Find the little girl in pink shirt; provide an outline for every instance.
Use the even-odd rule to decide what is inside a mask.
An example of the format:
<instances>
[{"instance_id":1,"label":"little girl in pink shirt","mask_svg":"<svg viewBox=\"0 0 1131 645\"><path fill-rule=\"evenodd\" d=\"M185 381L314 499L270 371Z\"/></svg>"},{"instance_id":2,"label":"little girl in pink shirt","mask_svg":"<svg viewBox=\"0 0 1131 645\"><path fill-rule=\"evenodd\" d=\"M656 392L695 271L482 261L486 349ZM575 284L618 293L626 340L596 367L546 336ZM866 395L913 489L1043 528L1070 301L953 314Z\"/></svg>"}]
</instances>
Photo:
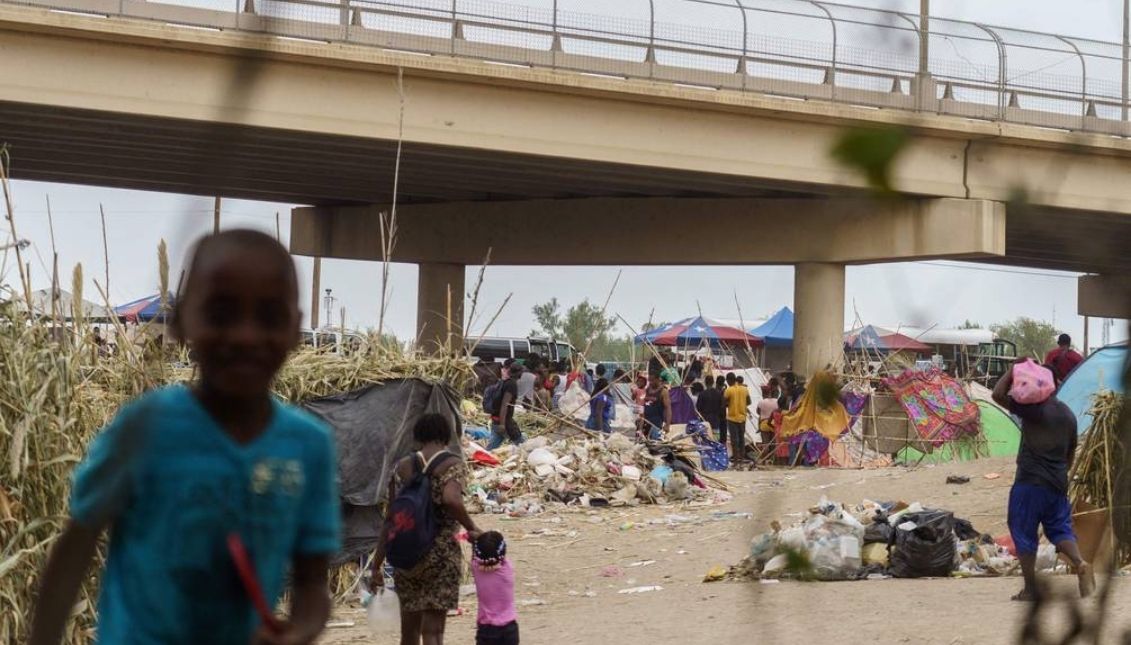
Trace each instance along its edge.
<instances>
[{"instance_id":1,"label":"little girl in pink shirt","mask_svg":"<svg viewBox=\"0 0 1131 645\"><path fill-rule=\"evenodd\" d=\"M488 531L480 535L472 544L473 550L472 570L478 598L478 608L476 645L519 645L519 634L514 595L514 572L512 564L506 557L506 544L502 535L495 531Z\"/></svg>"}]
</instances>

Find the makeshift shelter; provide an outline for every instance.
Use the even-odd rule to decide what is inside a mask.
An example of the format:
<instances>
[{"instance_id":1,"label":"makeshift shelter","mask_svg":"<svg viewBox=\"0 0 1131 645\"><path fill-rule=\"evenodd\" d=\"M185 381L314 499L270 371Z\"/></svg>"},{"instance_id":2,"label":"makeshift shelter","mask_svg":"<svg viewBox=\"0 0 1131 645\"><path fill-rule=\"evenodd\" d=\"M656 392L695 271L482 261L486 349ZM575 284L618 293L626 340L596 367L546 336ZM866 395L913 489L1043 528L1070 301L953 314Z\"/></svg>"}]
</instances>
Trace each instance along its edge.
<instances>
[{"instance_id":1,"label":"makeshift shelter","mask_svg":"<svg viewBox=\"0 0 1131 645\"><path fill-rule=\"evenodd\" d=\"M127 322L140 323L154 321L160 323L164 323L173 310L175 300L173 294L166 294L163 304L160 294L156 294L114 307L114 315Z\"/></svg>"},{"instance_id":2,"label":"makeshift shelter","mask_svg":"<svg viewBox=\"0 0 1131 645\"><path fill-rule=\"evenodd\" d=\"M762 366L774 372L784 371L790 369L792 362L792 350L794 335L794 313L787 307L782 307L765 322L747 331L752 335L762 339L764 343L761 360Z\"/></svg>"},{"instance_id":3,"label":"makeshift shelter","mask_svg":"<svg viewBox=\"0 0 1131 645\"><path fill-rule=\"evenodd\" d=\"M307 401L302 406L321 418L333 428L337 447L340 492L343 506L343 549L336 559L337 563L348 561L372 551L376 544L381 518L380 506L385 500L386 490L395 462L413 450L412 428L424 413L438 413L449 419L453 428L453 440L449 449L459 453L462 428L458 395L450 387L417 379L396 379L357 390Z\"/></svg>"},{"instance_id":4,"label":"makeshift shelter","mask_svg":"<svg viewBox=\"0 0 1131 645\"><path fill-rule=\"evenodd\" d=\"M850 332L845 336L845 348L851 351L880 353L885 354L904 351L919 354L928 353L932 350L929 346L903 334L894 332L883 334L878 328L868 325Z\"/></svg>"},{"instance_id":5,"label":"makeshift shelter","mask_svg":"<svg viewBox=\"0 0 1131 645\"><path fill-rule=\"evenodd\" d=\"M700 316L675 322L636 336L634 341L638 344L647 344L691 349L706 345L715 348L727 346L744 346L759 347L764 343L761 339L738 328L727 325L719 321Z\"/></svg>"},{"instance_id":6,"label":"makeshift shelter","mask_svg":"<svg viewBox=\"0 0 1131 645\"><path fill-rule=\"evenodd\" d=\"M1078 433L1083 433L1091 424L1091 419L1086 415L1092 405L1094 396L1102 390L1108 390L1118 393L1124 393L1123 380L1124 371L1127 364L1128 344L1124 342L1099 349L1076 368L1061 385L1057 394L1058 398L1070 407L1078 420Z\"/></svg>"},{"instance_id":7,"label":"makeshift shelter","mask_svg":"<svg viewBox=\"0 0 1131 645\"><path fill-rule=\"evenodd\" d=\"M75 304L74 296L70 292L60 289L55 291L55 298L52 297L52 289L45 289L34 290L31 294L31 310L35 316L50 317L57 312L60 320L70 322L74 320ZM79 305L83 321L94 324L110 322L112 316L111 311L107 308L88 301L84 299ZM13 301L16 307L21 311L27 310L27 304L23 297L16 297Z\"/></svg>"},{"instance_id":8,"label":"makeshift shelter","mask_svg":"<svg viewBox=\"0 0 1131 645\"><path fill-rule=\"evenodd\" d=\"M927 454L912 445L906 446L897 453L897 457L905 463L944 463L970 460L982 457L1013 457L1017 455L1020 443L1020 428L1011 416L995 405L982 401L976 401L980 415L980 424L983 442L948 443Z\"/></svg>"}]
</instances>

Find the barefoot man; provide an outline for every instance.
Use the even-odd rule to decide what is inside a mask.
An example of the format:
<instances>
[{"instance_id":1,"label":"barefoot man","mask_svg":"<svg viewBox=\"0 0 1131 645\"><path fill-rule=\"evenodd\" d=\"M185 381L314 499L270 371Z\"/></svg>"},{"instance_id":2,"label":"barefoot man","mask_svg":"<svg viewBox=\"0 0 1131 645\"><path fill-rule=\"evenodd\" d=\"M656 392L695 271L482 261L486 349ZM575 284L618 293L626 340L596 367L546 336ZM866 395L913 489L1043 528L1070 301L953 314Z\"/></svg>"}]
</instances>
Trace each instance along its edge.
<instances>
[{"instance_id":1,"label":"barefoot man","mask_svg":"<svg viewBox=\"0 0 1131 645\"><path fill-rule=\"evenodd\" d=\"M1015 478L1008 502L1008 524L1024 577L1024 589L1012 598L1021 601L1036 600L1040 592L1036 577L1036 556L1038 548L1038 526L1043 527L1044 534L1060 553L1070 560L1078 575L1081 597L1091 595L1095 585L1092 567L1082 559L1073 529L1071 507L1068 497L1068 476L1075 453L1077 441L1077 422L1070 409L1054 395L1040 403L1020 404L1010 394L1013 383L1013 370L1009 369L997 383L993 392L993 399L1022 420L1022 433Z\"/></svg>"}]
</instances>

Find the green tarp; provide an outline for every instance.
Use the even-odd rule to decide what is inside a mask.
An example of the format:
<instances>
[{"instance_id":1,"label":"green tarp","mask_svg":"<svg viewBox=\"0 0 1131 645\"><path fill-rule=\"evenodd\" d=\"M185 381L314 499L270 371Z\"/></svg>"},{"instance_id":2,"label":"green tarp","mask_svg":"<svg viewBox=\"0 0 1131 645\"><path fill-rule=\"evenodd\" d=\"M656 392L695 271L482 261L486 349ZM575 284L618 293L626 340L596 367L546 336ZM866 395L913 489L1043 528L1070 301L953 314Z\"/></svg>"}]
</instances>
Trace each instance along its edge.
<instances>
[{"instance_id":1,"label":"green tarp","mask_svg":"<svg viewBox=\"0 0 1131 645\"><path fill-rule=\"evenodd\" d=\"M980 419L982 432L985 442L980 448L983 456L1000 457L1016 456L1020 441L1020 429L1009 415L993 404L983 401L977 401L980 411ZM979 456L975 451L977 444L973 442L962 442L958 444L951 443L943 445L928 455L913 447L909 446L902 449L897 455L897 460L907 464L926 463L942 463L971 460Z\"/></svg>"}]
</instances>

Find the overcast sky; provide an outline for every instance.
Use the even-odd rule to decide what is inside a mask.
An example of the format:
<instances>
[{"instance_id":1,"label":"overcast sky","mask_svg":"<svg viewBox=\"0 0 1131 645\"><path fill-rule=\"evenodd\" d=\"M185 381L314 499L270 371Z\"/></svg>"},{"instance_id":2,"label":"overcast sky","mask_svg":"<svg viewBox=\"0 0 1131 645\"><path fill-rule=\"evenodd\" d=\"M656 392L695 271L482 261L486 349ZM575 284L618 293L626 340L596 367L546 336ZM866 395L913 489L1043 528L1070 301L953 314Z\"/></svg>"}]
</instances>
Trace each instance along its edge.
<instances>
[{"instance_id":1,"label":"overcast sky","mask_svg":"<svg viewBox=\"0 0 1131 645\"><path fill-rule=\"evenodd\" d=\"M31 240L32 283L36 289L50 285L51 250L45 198L50 197L64 287L69 289L71 267L78 261L85 266L87 299L95 292L91 279L102 281L104 270L98 205L105 208L110 260L110 299L117 304L157 292L156 246L163 237L169 244L175 282L186 246L212 226L212 200L207 198L20 181L12 183L19 235ZM858 317L867 323L954 326L968 319L988 325L1024 315L1050 321L1079 339L1084 323L1076 314L1076 276L1071 274L937 262L848 268L846 325ZM763 317L793 302L792 267L624 267L620 282L609 307L636 326L649 319L672 320L702 312L709 317L739 318L736 295L746 319ZM479 305L492 315L509 293L514 295L491 332L519 336L532 330L531 306L555 296L567 306L586 298L599 304L605 299L621 267L561 268L489 267ZM992 0L936 0L931 10L938 15L1116 41L1121 37L1121 3L1117 0ZM323 264L322 287L332 288L339 307L346 307L348 327L375 327L379 308L380 264L326 259ZM279 212L283 241L288 239L290 204L224 200L223 227L252 227L274 232ZM414 334L417 268L395 264L386 325L403 338ZM310 259L298 258L305 307L309 307ZM855 4L918 11L918 2L861 2ZM1092 326L1092 345L1099 344L1100 322ZM1125 338L1125 326L1117 323L1113 338ZM478 268L468 267L468 285L470 290ZM4 267L8 281L14 267Z\"/></svg>"}]
</instances>

